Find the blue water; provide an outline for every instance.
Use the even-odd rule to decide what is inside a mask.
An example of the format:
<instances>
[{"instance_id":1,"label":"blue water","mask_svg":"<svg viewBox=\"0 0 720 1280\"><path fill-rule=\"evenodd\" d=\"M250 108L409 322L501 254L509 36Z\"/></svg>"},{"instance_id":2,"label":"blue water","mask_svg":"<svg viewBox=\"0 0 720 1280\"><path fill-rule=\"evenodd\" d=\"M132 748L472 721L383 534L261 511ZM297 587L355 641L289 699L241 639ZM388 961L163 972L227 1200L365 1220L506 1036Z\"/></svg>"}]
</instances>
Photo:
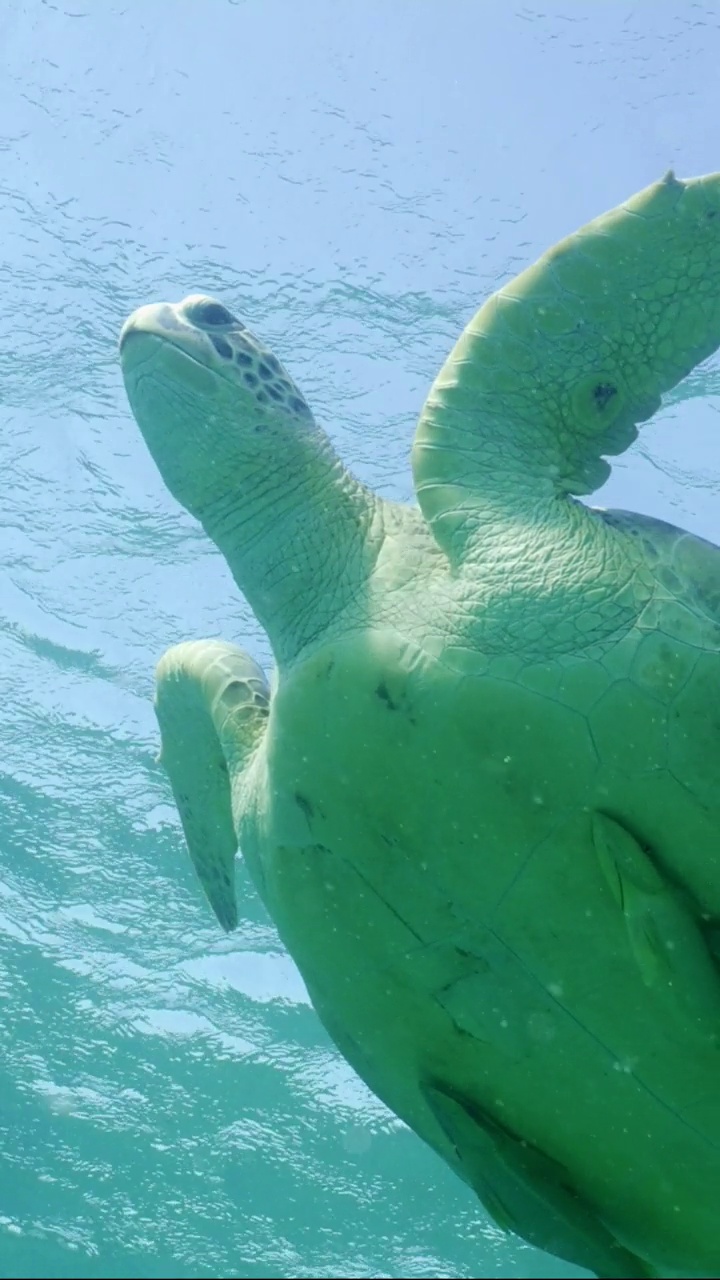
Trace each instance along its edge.
<instances>
[{"instance_id":1,"label":"blue water","mask_svg":"<svg viewBox=\"0 0 720 1280\"><path fill-rule=\"evenodd\" d=\"M153 663L180 638L217 634L240 641L265 663L269 650L216 552L164 490L126 408L115 350L120 322L138 303L203 290L218 294L278 351L353 469L389 497L411 497L408 454L414 419L441 360L480 300L549 244L674 166L684 177L720 167L720 15L712 4L567 3L542 9L475 0L58 0L4 0L0 9L0 476L0 646L0 1274L5 1277L579 1276L495 1229L469 1192L363 1088L333 1050L313 1014L298 976L240 870L241 929L228 940L217 930L185 856L167 781L155 761L158 735L151 707ZM658 515L720 542L717 399L668 407L617 466L602 500Z\"/></svg>"}]
</instances>

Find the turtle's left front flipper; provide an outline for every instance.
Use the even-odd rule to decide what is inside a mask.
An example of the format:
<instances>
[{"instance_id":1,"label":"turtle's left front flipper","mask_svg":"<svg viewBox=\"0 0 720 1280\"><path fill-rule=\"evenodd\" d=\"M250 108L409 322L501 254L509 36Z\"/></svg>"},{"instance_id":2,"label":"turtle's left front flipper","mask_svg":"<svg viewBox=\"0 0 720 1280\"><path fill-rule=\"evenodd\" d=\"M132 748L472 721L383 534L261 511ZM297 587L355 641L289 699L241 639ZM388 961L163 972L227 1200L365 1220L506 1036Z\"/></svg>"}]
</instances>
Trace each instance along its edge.
<instances>
[{"instance_id":1,"label":"turtle's left front flipper","mask_svg":"<svg viewBox=\"0 0 720 1280\"><path fill-rule=\"evenodd\" d=\"M569 1175L552 1159L507 1129L476 1102L435 1081L424 1086L423 1092L439 1124L456 1150L467 1181L473 1188L487 1210L502 1229L515 1233L537 1247L607 1278L653 1277L657 1273L641 1259L621 1246L589 1205L584 1202L569 1185Z\"/></svg>"},{"instance_id":2,"label":"turtle's left front flipper","mask_svg":"<svg viewBox=\"0 0 720 1280\"><path fill-rule=\"evenodd\" d=\"M203 640L179 644L166 652L158 665L155 708L161 731L162 746L160 758L169 775L190 855L207 897L220 924L228 932L237 926L234 862L238 844L233 816L230 774L242 785L242 775L255 754L267 722L270 692L263 671L243 650L221 641Z\"/></svg>"},{"instance_id":3,"label":"turtle's left front flipper","mask_svg":"<svg viewBox=\"0 0 720 1280\"><path fill-rule=\"evenodd\" d=\"M412 456L418 502L438 541L453 560L461 558L503 520L512 528L514 562L521 526L535 526L540 510L555 530L561 512L576 514L582 509L558 500L595 491L607 478L610 468L604 458L624 452L636 438L636 428L658 410L663 396L720 346L720 174L680 181L671 173L569 236L491 297L471 320L436 379L419 420Z\"/></svg>"}]
</instances>

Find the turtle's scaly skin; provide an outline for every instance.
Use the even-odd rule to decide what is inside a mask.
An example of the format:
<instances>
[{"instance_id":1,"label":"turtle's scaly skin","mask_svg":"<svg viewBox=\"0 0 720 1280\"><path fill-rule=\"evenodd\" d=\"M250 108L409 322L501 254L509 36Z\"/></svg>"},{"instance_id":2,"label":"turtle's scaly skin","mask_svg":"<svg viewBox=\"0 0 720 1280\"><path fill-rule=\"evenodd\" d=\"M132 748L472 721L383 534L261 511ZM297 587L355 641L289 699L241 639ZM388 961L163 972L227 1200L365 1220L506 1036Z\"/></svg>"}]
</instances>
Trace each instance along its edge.
<instances>
[{"instance_id":1,"label":"turtle's scaly skin","mask_svg":"<svg viewBox=\"0 0 720 1280\"><path fill-rule=\"evenodd\" d=\"M177 645L159 663L157 707L165 759L195 867L222 925L237 923L232 861L236 843L332 1038L366 1083L473 1187L499 1224L603 1276L716 1275L720 1266L720 982L716 958L720 900L720 552L710 544L647 517L591 510L570 496L595 489L608 471L601 455L623 451L666 392L720 344L720 174L685 183L670 176L563 242L489 301L471 322L432 388L415 436L413 467L420 510L383 502L349 477L277 360L219 303L199 297L139 309L122 331L122 361L132 409L169 488L213 537L271 639L279 670L272 698L261 672L243 652L214 640Z\"/></svg>"}]
</instances>

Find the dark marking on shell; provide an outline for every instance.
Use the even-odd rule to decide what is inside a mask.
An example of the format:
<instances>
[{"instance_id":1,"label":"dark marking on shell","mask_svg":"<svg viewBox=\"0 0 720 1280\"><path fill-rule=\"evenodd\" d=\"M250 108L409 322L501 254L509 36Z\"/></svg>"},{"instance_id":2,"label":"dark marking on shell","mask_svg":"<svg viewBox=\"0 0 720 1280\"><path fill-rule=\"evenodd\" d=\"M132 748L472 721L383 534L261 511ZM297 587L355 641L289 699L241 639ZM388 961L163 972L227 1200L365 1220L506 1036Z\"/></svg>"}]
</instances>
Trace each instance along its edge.
<instances>
[{"instance_id":1,"label":"dark marking on shell","mask_svg":"<svg viewBox=\"0 0 720 1280\"><path fill-rule=\"evenodd\" d=\"M335 666L335 659L330 659L327 663L319 667L315 670L314 677L317 681L324 680L329 678Z\"/></svg>"},{"instance_id":2,"label":"dark marking on shell","mask_svg":"<svg viewBox=\"0 0 720 1280\"><path fill-rule=\"evenodd\" d=\"M459 1024L453 1018L449 1018L458 1036L471 1041L482 1044L486 1044L489 1042L470 1032ZM444 1014L448 1014L441 1002L436 996L437 1001L442 1006Z\"/></svg>"},{"instance_id":3,"label":"dark marking on shell","mask_svg":"<svg viewBox=\"0 0 720 1280\"><path fill-rule=\"evenodd\" d=\"M313 806L309 800L298 792L294 793L294 800L305 816L309 823L312 818L313 818L315 811Z\"/></svg>"},{"instance_id":4,"label":"dark marking on shell","mask_svg":"<svg viewBox=\"0 0 720 1280\"><path fill-rule=\"evenodd\" d=\"M375 690L376 696L385 703L388 708L392 711L399 711L399 704L395 702L390 693L385 682L382 680Z\"/></svg>"}]
</instances>

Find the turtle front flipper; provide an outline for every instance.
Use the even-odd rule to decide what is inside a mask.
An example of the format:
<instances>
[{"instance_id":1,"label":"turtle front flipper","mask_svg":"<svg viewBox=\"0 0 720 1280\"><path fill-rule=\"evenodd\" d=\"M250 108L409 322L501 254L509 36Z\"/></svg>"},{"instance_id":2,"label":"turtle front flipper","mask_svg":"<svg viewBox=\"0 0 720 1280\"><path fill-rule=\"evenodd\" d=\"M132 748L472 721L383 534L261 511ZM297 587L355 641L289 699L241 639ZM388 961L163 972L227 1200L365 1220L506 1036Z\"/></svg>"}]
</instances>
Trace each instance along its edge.
<instances>
[{"instance_id":1,"label":"turtle front flipper","mask_svg":"<svg viewBox=\"0 0 720 1280\"><path fill-rule=\"evenodd\" d=\"M620 454L636 439L636 424L652 416L666 393L720 345L720 173L684 182L670 174L561 242L488 300L467 326L432 387L418 425L413 452L413 468L419 504L438 541L453 560L461 557L474 536L508 518L515 526L524 513L531 525L550 515L564 495L591 493L605 481L610 470L602 455Z\"/></svg>"},{"instance_id":2,"label":"turtle front flipper","mask_svg":"<svg viewBox=\"0 0 720 1280\"><path fill-rule=\"evenodd\" d=\"M270 693L265 676L255 662L239 648L217 640L181 643L167 651L157 666L156 714L160 725L162 745L160 760L167 770L193 864L215 915L226 932L237 927L234 863L238 845L234 821L230 776L237 786L261 739L267 720Z\"/></svg>"},{"instance_id":3,"label":"turtle front flipper","mask_svg":"<svg viewBox=\"0 0 720 1280\"><path fill-rule=\"evenodd\" d=\"M537 1247L606 1278L652 1277L657 1274L647 1263L620 1245L593 1210L571 1189L569 1174L555 1161L510 1131L476 1102L455 1092L452 1088L436 1081L424 1085L423 1092L439 1124L455 1148L465 1177L497 1224L503 1229L515 1233Z\"/></svg>"}]
</instances>

